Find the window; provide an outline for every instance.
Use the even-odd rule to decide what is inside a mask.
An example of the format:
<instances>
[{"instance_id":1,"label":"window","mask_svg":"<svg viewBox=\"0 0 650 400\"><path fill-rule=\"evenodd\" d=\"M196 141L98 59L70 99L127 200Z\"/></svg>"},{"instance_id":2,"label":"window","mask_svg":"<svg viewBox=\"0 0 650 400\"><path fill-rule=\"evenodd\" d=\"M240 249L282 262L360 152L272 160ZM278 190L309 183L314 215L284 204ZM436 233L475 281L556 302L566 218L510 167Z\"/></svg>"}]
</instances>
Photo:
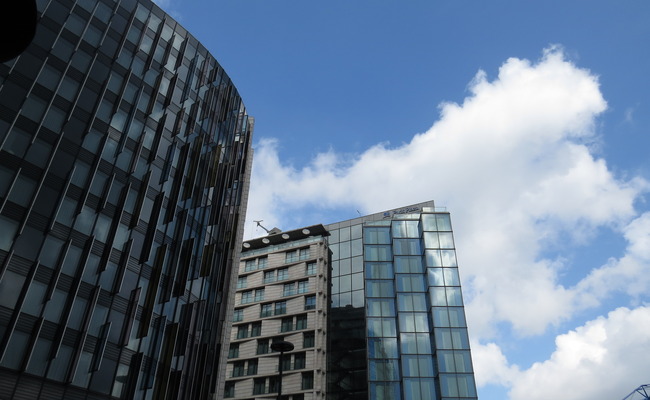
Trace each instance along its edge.
<instances>
[{"instance_id":1,"label":"window","mask_svg":"<svg viewBox=\"0 0 650 400\"><path fill-rule=\"evenodd\" d=\"M286 301L280 301L275 303L275 315L281 315L286 314Z\"/></svg>"},{"instance_id":2,"label":"window","mask_svg":"<svg viewBox=\"0 0 650 400\"><path fill-rule=\"evenodd\" d=\"M261 309L260 318L268 317L273 315L273 304L271 303L266 303L268 304L263 304L261 305Z\"/></svg>"},{"instance_id":3,"label":"window","mask_svg":"<svg viewBox=\"0 0 650 400\"><path fill-rule=\"evenodd\" d=\"M282 268L277 270L277 280L279 281L288 279L288 268Z\"/></svg>"},{"instance_id":4,"label":"window","mask_svg":"<svg viewBox=\"0 0 650 400\"><path fill-rule=\"evenodd\" d=\"M235 382L227 382L225 383L224 398L230 398L235 397Z\"/></svg>"},{"instance_id":5,"label":"window","mask_svg":"<svg viewBox=\"0 0 650 400\"><path fill-rule=\"evenodd\" d=\"M307 292L308 288L308 281L306 280L301 281L297 282L297 293L299 293L299 294Z\"/></svg>"},{"instance_id":6,"label":"window","mask_svg":"<svg viewBox=\"0 0 650 400\"><path fill-rule=\"evenodd\" d=\"M248 326L249 325L246 324L238 326L237 337L237 339L240 339L248 337Z\"/></svg>"},{"instance_id":7,"label":"window","mask_svg":"<svg viewBox=\"0 0 650 400\"><path fill-rule=\"evenodd\" d=\"M317 266L316 262L308 262L306 265L306 275L315 275L317 271Z\"/></svg>"},{"instance_id":8,"label":"window","mask_svg":"<svg viewBox=\"0 0 650 400\"><path fill-rule=\"evenodd\" d=\"M313 371L309 371L311 372L306 372L302 373L302 380L301 389L304 390L313 389L314 382L314 378Z\"/></svg>"},{"instance_id":9,"label":"window","mask_svg":"<svg viewBox=\"0 0 650 400\"><path fill-rule=\"evenodd\" d=\"M257 374L258 364L258 360L256 359L252 360L249 360L248 362L247 375L255 375Z\"/></svg>"},{"instance_id":10,"label":"window","mask_svg":"<svg viewBox=\"0 0 650 400\"><path fill-rule=\"evenodd\" d=\"M243 310L241 309L237 309L239 310L234 310L233 317L233 322L238 322L243 321Z\"/></svg>"},{"instance_id":11,"label":"window","mask_svg":"<svg viewBox=\"0 0 650 400\"><path fill-rule=\"evenodd\" d=\"M255 294L254 301L263 301L264 299L264 288L260 289L256 289L255 291Z\"/></svg>"},{"instance_id":12,"label":"window","mask_svg":"<svg viewBox=\"0 0 650 400\"><path fill-rule=\"evenodd\" d=\"M266 378L255 378L254 380L253 395L262 394L264 394L266 390Z\"/></svg>"},{"instance_id":13,"label":"window","mask_svg":"<svg viewBox=\"0 0 650 400\"><path fill-rule=\"evenodd\" d=\"M307 310L311 310L316 308L316 297L315 295L305 296L305 305L304 309Z\"/></svg>"},{"instance_id":14,"label":"window","mask_svg":"<svg viewBox=\"0 0 650 400\"><path fill-rule=\"evenodd\" d=\"M288 263L298 261L298 254L297 250L293 250L285 253L285 263Z\"/></svg>"},{"instance_id":15,"label":"window","mask_svg":"<svg viewBox=\"0 0 650 400\"><path fill-rule=\"evenodd\" d=\"M293 318L291 317L285 317L287 318L283 318L281 322L281 332L285 332L292 331L293 329Z\"/></svg>"},{"instance_id":16,"label":"window","mask_svg":"<svg viewBox=\"0 0 650 400\"><path fill-rule=\"evenodd\" d=\"M304 369L306 365L306 353L302 352L300 353L296 353L294 356L294 369Z\"/></svg>"},{"instance_id":17,"label":"window","mask_svg":"<svg viewBox=\"0 0 650 400\"><path fill-rule=\"evenodd\" d=\"M262 269L267 267L268 263L268 259L265 255L265 257L260 257L258 260L258 269Z\"/></svg>"},{"instance_id":18,"label":"window","mask_svg":"<svg viewBox=\"0 0 650 400\"><path fill-rule=\"evenodd\" d=\"M232 377L235 377L244 376L244 369L245 365L244 361L238 361L233 364L233 368Z\"/></svg>"},{"instance_id":19,"label":"window","mask_svg":"<svg viewBox=\"0 0 650 400\"><path fill-rule=\"evenodd\" d=\"M282 368L284 371L288 371L291 370L291 356L290 354L286 354L282 356L282 362L281 360Z\"/></svg>"},{"instance_id":20,"label":"window","mask_svg":"<svg viewBox=\"0 0 650 400\"><path fill-rule=\"evenodd\" d=\"M309 248L298 249L299 255L299 260L305 260L309 258Z\"/></svg>"},{"instance_id":21,"label":"window","mask_svg":"<svg viewBox=\"0 0 650 400\"><path fill-rule=\"evenodd\" d=\"M265 271L264 274L263 279L263 283L270 283L275 282L275 271Z\"/></svg>"},{"instance_id":22,"label":"window","mask_svg":"<svg viewBox=\"0 0 650 400\"><path fill-rule=\"evenodd\" d=\"M230 344L229 352L228 354L228 358L235 358L239 357L239 343L233 343L235 344Z\"/></svg>"},{"instance_id":23,"label":"window","mask_svg":"<svg viewBox=\"0 0 650 400\"><path fill-rule=\"evenodd\" d=\"M308 328L307 327L307 316L306 314L304 315L300 315L296 317L296 330L300 330Z\"/></svg>"},{"instance_id":24,"label":"window","mask_svg":"<svg viewBox=\"0 0 650 400\"><path fill-rule=\"evenodd\" d=\"M258 323L253 323L251 328L251 332L250 336L253 337L262 335L261 334L261 326L262 326L261 322L256 322Z\"/></svg>"},{"instance_id":25,"label":"window","mask_svg":"<svg viewBox=\"0 0 650 400\"><path fill-rule=\"evenodd\" d=\"M256 260L252 259L254 260L246 260L245 263L245 270L246 272L253 271L256 269Z\"/></svg>"},{"instance_id":26,"label":"window","mask_svg":"<svg viewBox=\"0 0 650 400\"><path fill-rule=\"evenodd\" d=\"M247 304L251 302L252 302L253 297L253 291L251 290L247 291L245 291L241 293L241 304Z\"/></svg>"},{"instance_id":27,"label":"window","mask_svg":"<svg viewBox=\"0 0 650 400\"><path fill-rule=\"evenodd\" d=\"M258 339L257 344L257 349L256 354L260 355L261 354L265 354L269 353L269 339Z\"/></svg>"},{"instance_id":28,"label":"window","mask_svg":"<svg viewBox=\"0 0 650 400\"><path fill-rule=\"evenodd\" d=\"M237 289L239 289L246 288L247 284L247 277L245 276L241 277L238 277L237 285Z\"/></svg>"},{"instance_id":29,"label":"window","mask_svg":"<svg viewBox=\"0 0 650 400\"><path fill-rule=\"evenodd\" d=\"M283 287L283 296L288 296L293 295L296 293L295 290L294 283L285 283Z\"/></svg>"},{"instance_id":30,"label":"window","mask_svg":"<svg viewBox=\"0 0 650 400\"><path fill-rule=\"evenodd\" d=\"M307 332L303 333L303 348L307 348L314 347L315 345L315 334L312 330L311 332Z\"/></svg>"}]
</instances>

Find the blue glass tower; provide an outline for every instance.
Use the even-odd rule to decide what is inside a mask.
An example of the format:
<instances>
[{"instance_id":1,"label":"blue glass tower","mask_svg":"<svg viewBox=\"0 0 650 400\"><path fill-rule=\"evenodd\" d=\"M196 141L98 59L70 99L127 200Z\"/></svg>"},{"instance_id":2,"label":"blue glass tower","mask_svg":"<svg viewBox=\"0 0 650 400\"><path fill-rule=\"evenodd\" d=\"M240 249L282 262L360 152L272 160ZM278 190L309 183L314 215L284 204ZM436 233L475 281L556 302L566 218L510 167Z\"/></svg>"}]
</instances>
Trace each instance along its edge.
<instances>
[{"instance_id":1,"label":"blue glass tower","mask_svg":"<svg viewBox=\"0 0 650 400\"><path fill-rule=\"evenodd\" d=\"M453 237L449 213L436 211L432 201L329 225L332 275L331 302L329 312L328 342L327 397L332 400L347 399L409 400L414 399L477 399Z\"/></svg>"}]
</instances>

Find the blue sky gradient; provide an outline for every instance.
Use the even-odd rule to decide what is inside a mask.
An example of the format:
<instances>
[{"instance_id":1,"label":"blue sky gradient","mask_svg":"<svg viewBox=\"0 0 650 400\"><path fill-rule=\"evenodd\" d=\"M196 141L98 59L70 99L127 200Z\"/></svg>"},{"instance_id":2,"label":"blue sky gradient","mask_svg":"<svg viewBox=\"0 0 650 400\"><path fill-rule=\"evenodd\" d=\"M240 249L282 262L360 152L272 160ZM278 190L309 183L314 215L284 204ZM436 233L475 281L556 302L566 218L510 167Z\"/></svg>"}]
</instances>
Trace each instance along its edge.
<instances>
[{"instance_id":1,"label":"blue sky gradient","mask_svg":"<svg viewBox=\"0 0 650 400\"><path fill-rule=\"evenodd\" d=\"M176 18L212 52L233 79L256 122L254 174L246 228L247 237L264 235L251 221L262 219L266 226L292 229L315 223L328 223L431 199L451 210L481 400L622 398L640 384L650 383L650 210L648 199L650 177L650 2L644 0L614 1L455 1L337 0L326 2L275 0L168 0L159 4Z\"/></svg>"}]
</instances>

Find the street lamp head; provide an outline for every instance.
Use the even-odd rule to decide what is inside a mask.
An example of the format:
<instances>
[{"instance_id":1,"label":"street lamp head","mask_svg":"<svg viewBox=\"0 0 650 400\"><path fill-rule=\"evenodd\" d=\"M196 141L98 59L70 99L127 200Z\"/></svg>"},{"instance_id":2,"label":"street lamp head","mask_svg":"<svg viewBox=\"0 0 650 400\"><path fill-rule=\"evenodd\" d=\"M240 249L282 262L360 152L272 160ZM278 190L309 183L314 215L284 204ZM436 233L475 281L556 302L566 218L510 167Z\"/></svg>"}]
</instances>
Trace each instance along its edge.
<instances>
[{"instance_id":1,"label":"street lamp head","mask_svg":"<svg viewBox=\"0 0 650 400\"><path fill-rule=\"evenodd\" d=\"M274 351L285 352L290 351L294 349L294 345L290 342L286 341L276 341L278 342L273 342L271 345L271 349Z\"/></svg>"}]
</instances>

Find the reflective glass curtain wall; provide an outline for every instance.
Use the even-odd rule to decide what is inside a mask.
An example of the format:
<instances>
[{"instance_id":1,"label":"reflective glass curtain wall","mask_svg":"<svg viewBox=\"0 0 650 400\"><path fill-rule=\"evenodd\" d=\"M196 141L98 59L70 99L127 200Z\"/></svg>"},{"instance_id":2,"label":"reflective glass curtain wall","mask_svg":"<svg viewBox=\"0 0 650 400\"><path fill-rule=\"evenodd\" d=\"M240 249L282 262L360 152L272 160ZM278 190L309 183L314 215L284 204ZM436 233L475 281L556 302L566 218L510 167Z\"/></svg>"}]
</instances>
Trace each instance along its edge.
<instances>
[{"instance_id":1,"label":"reflective glass curtain wall","mask_svg":"<svg viewBox=\"0 0 650 400\"><path fill-rule=\"evenodd\" d=\"M38 0L39 22L35 41L21 56L0 66L0 398L87 398L208 399L218 392L222 335L229 328L226 317L231 270L240 248L248 181L252 119L248 116L235 87L218 63L195 38L148 0L102 0L98 1Z\"/></svg>"},{"instance_id":2,"label":"reflective glass curtain wall","mask_svg":"<svg viewBox=\"0 0 650 400\"><path fill-rule=\"evenodd\" d=\"M432 201L385 213L378 214L330 225L330 246L333 250L332 265L332 285L329 334L330 338L328 399L378 399L382 400L415 399L476 399L476 392L449 213L436 212ZM358 249L357 240L362 242L362 251ZM346 341L352 331L354 339ZM368 385L365 393L361 385Z\"/></svg>"}]
</instances>

